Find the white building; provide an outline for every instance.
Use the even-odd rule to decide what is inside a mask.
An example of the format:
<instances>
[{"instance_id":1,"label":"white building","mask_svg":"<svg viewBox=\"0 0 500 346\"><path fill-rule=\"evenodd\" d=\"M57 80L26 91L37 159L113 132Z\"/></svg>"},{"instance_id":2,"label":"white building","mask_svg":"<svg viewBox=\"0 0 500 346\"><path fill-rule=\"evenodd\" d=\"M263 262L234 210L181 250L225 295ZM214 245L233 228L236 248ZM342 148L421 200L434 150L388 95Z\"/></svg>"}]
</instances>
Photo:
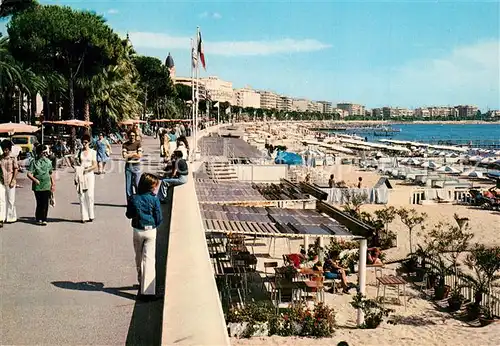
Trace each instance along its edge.
<instances>
[{"instance_id":1,"label":"white building","mask_svg":"<svg viewBox=\"0 0 500 346\"><path fill-rule=\"evenodd\" d=\"M276 93L268 91L259 91L260 97L260 108L265 109L278 109L278 100L279 96Z\"/></svg>"},{"instance_id":2,"label":"white building","mask_svg":"<svg viewBox=\"0 0 500 346\"><path fill-rule=\"evenodd\" d=\"M292 109L293 111L302 112L306 112L308 109L309 104L309 100L305 99L293 99L292 104Z\"/></svg>"},{"instance_id":3,"label":"white building","mask_svg":"<svg viewBox=\"0 0 500 346\"><path fill-rule=\"evenodd\" d=\"M261 95L253 89L249 88L243 88L239 89L235 89L234 92L235 100L235 104L240 107L245 108L249 107L256 108L260 108L261 102Z\"/></svg>"},{"instance_id":4,"label":"white building","mask_svg":"<svg viewBox=\"0 0 500 346\"><path fill-rule=\"evenodd\" d=\"M207 94L210 96L212 101L225 102L232 104L234 101L234 93L232 85L232 82L222 80L215 76L211 76L199 79L204 83Z\"/></svg>"}]
</instances>

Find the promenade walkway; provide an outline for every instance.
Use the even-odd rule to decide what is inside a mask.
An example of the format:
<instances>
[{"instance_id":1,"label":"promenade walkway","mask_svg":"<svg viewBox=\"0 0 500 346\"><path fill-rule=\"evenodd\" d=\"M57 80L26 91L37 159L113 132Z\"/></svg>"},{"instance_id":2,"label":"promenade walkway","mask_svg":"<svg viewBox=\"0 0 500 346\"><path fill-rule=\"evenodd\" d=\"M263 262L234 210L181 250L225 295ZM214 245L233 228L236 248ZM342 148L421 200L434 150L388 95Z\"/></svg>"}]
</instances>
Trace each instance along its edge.
<instances>
[{"instance_id":1,"label":"promenade walkway","mask_svg":"<svg viewBox=\"0 0 500 346\"><path fill-rule=\"evenodd\" d=\"M79 207L77 194L73 184L73 174L71 168L59 173L56 190L56 207L49 210L49 226L43 227L33 225L34 199L30 184L23 173L18 183L24 187L17 190L17 208L19 221L0 230L0 345L27 345L34 344L57 345L155 345L160 344L163 300L146 303L136 302L136 274L130 222L125 217L125 198L123 164L120 158L120 147L115 145L111 172L105 175L96 176L96 218L93 223L81 224L79 220ZM156 172L158 168L157 140L146 138L143 145L147 156L153 159L147 171ZM158 260L157 267L160 281L165 275L165 258ZM166 248L166 235L158 232L158 248ZM164 287L164 282L158 282L160 287Z\"/></svg>"}]
</instances>

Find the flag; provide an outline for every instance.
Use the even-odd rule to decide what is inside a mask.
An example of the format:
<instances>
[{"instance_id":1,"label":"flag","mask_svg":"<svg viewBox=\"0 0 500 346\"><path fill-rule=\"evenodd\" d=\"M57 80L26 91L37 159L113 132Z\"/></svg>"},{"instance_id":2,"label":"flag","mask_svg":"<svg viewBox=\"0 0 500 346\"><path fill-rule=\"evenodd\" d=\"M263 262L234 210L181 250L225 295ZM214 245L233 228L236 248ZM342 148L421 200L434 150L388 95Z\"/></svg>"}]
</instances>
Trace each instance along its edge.
<instances>
[{"instance_id":1,"label":"flag","mask_svg":"<svg viewBox=\"0 0 500 346\"><path fill-rule=\"evenodd\" d=\"M192 47L192 67L194 70L197 66L198 62L198 58L194 47Z\"/></svg>"},{"instance_id":2,"label":"flag","mask_svg":"<svg viewBox=\"0 0 500 346\"><path fill-rule=\"evenodd\" d=\"M214 107L220 108L218 107L220 107L220 103L218 102L217 101L214 105Z\"/></svg>"},{"instance_id":3,"label":"flag","mask_svg":"<svg viewBox=\"0 0 500 346\"><path fill-rule=\"evenodd\" d=\"M206 65L204 53L202 38L201 33L202 32L198 31L198 35L197 50L197 54L199 57L201 61L203 67L206 71Z\"/></svg>"}]
</instances>

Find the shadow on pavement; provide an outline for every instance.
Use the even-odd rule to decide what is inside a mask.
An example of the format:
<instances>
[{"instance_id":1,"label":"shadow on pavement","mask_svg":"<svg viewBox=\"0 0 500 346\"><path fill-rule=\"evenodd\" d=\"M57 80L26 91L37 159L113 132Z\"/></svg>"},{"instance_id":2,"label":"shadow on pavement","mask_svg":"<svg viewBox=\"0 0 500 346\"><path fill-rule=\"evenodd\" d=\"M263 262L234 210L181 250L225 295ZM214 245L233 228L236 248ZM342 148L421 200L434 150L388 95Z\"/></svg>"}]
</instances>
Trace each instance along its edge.
<instances>
[{"instance_id":1,"label":"shadow on pavement","mask_svg":"<svg viewBox=\"0 0 500 346\"><path fill-rule=\"evenodd\" d=\"M143 304L143 303L136 302L129 327L126 343L126 345L133 346L139 345L150 346L161 345L164 299ZM171 211L173 192L173 188L170 187L167 198L167 203L162 206L164 222L157 230L156 259L156 273L157 295L162 297L165 293L165 282L169 232L171 216Z\"/></svg>"},{"instance_id":2,"label":"shadow on pavement","mask_svg":"<svg viewBox=\"0 0 500 346\"><path fill-rule=\"evenodd\" d=\"M94 203L95 206L108 207L114 207L125 208L127 207L126 204L118 204L100 203ZM70 204L75 205L80 205L80 203L78 202L73 202Z\"/></svg>"},{"instance_id":3,"label":"shadow on pavement","mask_svg":"<svg viewBox=\"0 0 500 346\"><path fill-rule=\"evenodd\" d=\"M51 223L58 223L62 222L73 223L81 223L81 221L79 220L72 220L57 218L52 218L49 216L47 221L48 221L49 225ZM34 217L19 217L18 220L18 222L28 224L37 225L36 221Z\"/></svg>"},{"instance_id":4,"label":"shadow on pavement","mask_svg":"<svg viewBox=\"0 0 500 346\"><path fill-rule=\"evenodd\" d=\"M137 290L138 286L116 287L105 287L102 282L95 282L91 281L83 282L59 281L55 281L51 283L57 287L65 289L87 291L99 291L111 294L132 300L136 300L136 296L137 295L121 291L133 290Z\"/></svg>"}]
</instances>

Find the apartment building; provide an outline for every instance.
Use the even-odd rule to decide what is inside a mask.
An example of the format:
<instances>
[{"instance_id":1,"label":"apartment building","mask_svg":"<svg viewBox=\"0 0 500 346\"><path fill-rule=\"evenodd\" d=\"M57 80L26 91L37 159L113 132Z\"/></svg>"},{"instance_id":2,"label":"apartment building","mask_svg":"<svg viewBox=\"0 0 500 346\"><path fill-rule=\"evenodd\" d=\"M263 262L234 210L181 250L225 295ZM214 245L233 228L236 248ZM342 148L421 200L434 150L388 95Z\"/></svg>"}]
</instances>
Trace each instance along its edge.
<instances>
[{"instance_id":1,"label":"apartment building","mask_svg":"<svg viewBox=\"0 0 500 346\"><path fill-rule=\"evenodd\" d=\"M459 105L454 107L458 110L458 116L462 118L468 117L472 117L476 115L479 109L477 106L469 105Z\"/></svg>"},{"instance_id":2,"label":"apartment building","mask_svg":"<svg viewBox=\"0 0 500 346\"><path fill-rule=\"evenodd\" d=\"M332 113L332 103L328 101L318 101L318 104L320 104L322 109L321 113L329 114Z\"/></svg>"},{"instance_id":3,"label":"apartment building","mask_svg":"<svg viewBox=\"0 0 500 346\"><path fill-rule=\"evenodd\" d=\"M340 117L340 119L342 119L348 116L349 116L349 112L345 110L338 108L333 108L332 110L332 114L337 115L337 113Z\"/></svg>"},{"instance_id":4,"label":"apartment building","mask_svg":"<svg viewBox=\"0 0 500 346\"><path fill-rule=\"evenodd\" d=\"M260 108L261 104L261 95L256 91L250 88L243 88L239 89L235 89L234 92L235 100L234 104L240 107L245 108L249 107L256 108Z\"/></svg>"},{"instance_id":5,"label":"apartment building","mask_svg":"<svg viewBox=\"0 0 500 346\"><path fill-rule=\"evenodd\" d=\"M278 101L279 95L273 92L269 91L259 91L260 97L260 108L265 109L277 109L278 107Z\"/></svg>"},{"instance_id":6,"label":"apartment building","mask_svg":"<svg viewBox=\"0 0 500 346\"><path fill-rule=\"evenodd\" d=\"M365 106L359 104L347 103L337 103L337 108L347 111L349 116L364 116L365 114Z\"/></svg>"},{"instance_id":7,"label":"apartment building","mask_svg":"<svg viewBox=\"0 0 500 346\"><path fill-rule=\"evenodd\" d=\"M289 112L293 110L293 99L289 97L285 96L280 96L279 100L278 101L278 110L281 111Z\"/></svg>"},{"instance_id":8,"label":"apartment building","mask_svg":"<svg viewBox=\"0 0 500 346\"><path fill-rule=\"evenodd\" d=\"M211 76L204 78L199 79L204 83L207 94L210 95L211 101L226 102L233 104L234 100L234 93L232 83L227 81L222 80L215 76Z\"/></svg>"},{"instance_id":9,"label":"apartment building","mask_svg":"<svg viewBox=\"0 0 500 346\"><path fill-rule=\"evenodd\" d=\"M292 102L292 111L302 112L306 112L308 110L309 100L305 99L293 99Z\"/></svg>"}]
</instances>

